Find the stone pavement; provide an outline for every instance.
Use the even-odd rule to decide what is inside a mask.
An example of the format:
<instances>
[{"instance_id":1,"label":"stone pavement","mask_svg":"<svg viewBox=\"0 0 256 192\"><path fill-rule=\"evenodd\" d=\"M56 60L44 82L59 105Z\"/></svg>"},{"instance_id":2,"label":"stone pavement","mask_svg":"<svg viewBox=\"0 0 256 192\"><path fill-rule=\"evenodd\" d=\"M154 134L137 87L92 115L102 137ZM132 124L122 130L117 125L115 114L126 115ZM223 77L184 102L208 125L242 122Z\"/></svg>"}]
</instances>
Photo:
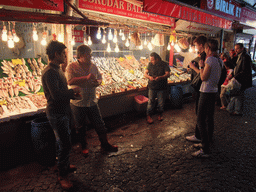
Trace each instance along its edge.
<instances>
[{"instance_id":1,"label":"stone pavement","mask_svg":"<svg viewBox=\"0 0 256 192\"><path fill-rule=\"evenodd\" d=\"M193 102L188 102L184 104L182 109L167 109L164 114L165 119L160 123L154 115L155 124L149 125L146 123L144 115L134 113L123 115L115 119L110 119L106 120L106 125L112 128L109 134L110 142L119 145L119 152L106 155L99 153L99 142L94 130L88 131L88 139L90 152L89 156L85 158L78 153L79 149L75 145L71 155L71 162L78 167L77 171L70 174L70 178L74 183L74 187L69 191L105 191L109 192L120 191L192 191L196 192L227 191L237 192L242 191L256 191L256 169L255 165L256 157L256 139L256 132L255 128L256 122L254 109L247 104L247 111L245 115L241 117L235 117L231 116L225 111L221 111L216 106L214 140L211 149L211 157L208 159L199 159L191 157L191 153L195 151L191 143L185 140L185 136L193 134L195 125L195 114ZM53 167L48 168L40 166L37 162L33 162L26 165L22 166L0 173L0 191L62 191L60 185L56 184L57 178L57 174ZM254 89L252 89L249 95L253 96Z\"/></svg>"}]
</instances>

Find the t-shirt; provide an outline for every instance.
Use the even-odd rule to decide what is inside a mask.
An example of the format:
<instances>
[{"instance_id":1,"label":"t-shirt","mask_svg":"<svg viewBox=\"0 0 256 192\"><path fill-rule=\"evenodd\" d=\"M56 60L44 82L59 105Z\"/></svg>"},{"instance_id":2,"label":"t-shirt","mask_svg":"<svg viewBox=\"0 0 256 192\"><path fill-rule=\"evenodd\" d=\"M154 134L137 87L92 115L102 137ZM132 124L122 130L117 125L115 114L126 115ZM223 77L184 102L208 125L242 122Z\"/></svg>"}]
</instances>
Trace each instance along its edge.
<instances>
[{"instance_id":1,"label":"t-shirt","mask_svg":"<svg viewBox=\"0 0 256 192\"><path fill-rule=\"evenodd\" d=\"M147 70L148 68L148 74L153 77L157 77L165 75L165 72L170 72L170 68L168 63L164 61L160 61L162 62L159 62L154 65L150 62L148 65ZM166 79L162 79L158 81L148 81L148 88L154 90L166 90L167 88L167 77Z\"/></svg>"},{"instance_id":2,"label":"t-shirt","mask_svg":"<svg viewBox=\"0 0 256 192\"><path fill-rule=\"evenodd\" d=\"M231 74L233 71L233 69L228 69L227 72L226 78L223 84L221 85L227 85L230 80L227 78L229 74Z\"/></svg>"},{"instance_id":3,"label":"t-shirt","mask_svg":"<svg viewBox=\"0 0 256 192\"><path fill-rule=\"evenodd\" d=\"M213 93L219 92L218 91L218 83L221 75L221 71L223 64L222 60L216 57L211 56L206 59L205 63L209 65L211 69L210 75L207 81L203 81L200 88L200 92Z\"/></svg>"}]
</instances>

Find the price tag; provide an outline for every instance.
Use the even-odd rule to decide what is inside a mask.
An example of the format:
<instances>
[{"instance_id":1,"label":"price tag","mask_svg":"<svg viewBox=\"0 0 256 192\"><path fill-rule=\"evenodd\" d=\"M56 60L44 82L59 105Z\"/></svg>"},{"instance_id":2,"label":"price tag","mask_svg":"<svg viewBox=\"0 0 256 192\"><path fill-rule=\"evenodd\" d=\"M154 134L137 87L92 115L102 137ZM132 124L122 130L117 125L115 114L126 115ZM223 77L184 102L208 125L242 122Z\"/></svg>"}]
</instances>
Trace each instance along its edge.
<instances>
[{"instance_id":1,"label":"price tag","mask_svg":"<svg viewBox=\"0 0 256 192\"><path fill-rule=\"evenodd\" d=\"M133 82L129 81L128 82L129 84L133 84Z\"/></svg>"},{"instance_id":2,"label":"price tag","mask_svg":"<svg viewBox=\"0 0 256 192\"><path fill-rule=\"evenodd\" d=\"M179 77L180 76L176 73L175 72L175 76Z\"/></svg>"},{"instance_id":3,"label":"price tag","mask_svg":"<svg viewBox=\"0 0 256 192\"><path fill-rule=\"evenodd\" d=\"M133 59L133 57L131 56L127 56L128 61L129 60Z\"/></svg>"},{"instance_id":4,"label":"price tag","mask_svg":"<svg viewBox=\"0 0 256 192\"><path fill-rule=\"evenodd\" d=\"M37 95L44 95L44 92L37 92Z\"/></svg>"},{"instance_id":5,"label":"price tag","mask_svg":"<svg viewBox=\"0 0 256 192\"><path fill-rule=\"evenodd\" d=\"M134 74L134 70L133 72L132 68L129 72L133 74Z\"/></svg>"},{"instance_id":6,"label":"price tag","mask_svg":"<svg viewBox=\"0 0 256 192\"><path fill-rule=\"evenodd\" d=\"M22 80L18 82L19 86L24 87L25 85L25 80Z\"/></svg>"},{"instance_id":7,"label":"price tag","mask_svg":"<svg viewBox=\"0 0 256 192\"><path fill-rule=\"evenodd\" d=\"M121 57L119 59L120 62L124 61L124 59L125 58Z\"/></svg>"},{"instance_id":8,"label":"price tag","mask_svg":"<svg viewBox=\"0 0 256 192\"><path fill-rule=\"evenodd\" d=\"M22 65L23 64L21 59L12 59L12 63L15 65L21 64Z\"/></svg>"},{"instance_id":9,"label":"price tag","mask_svg":"<svg viewBox=\"0 0 256 192\"><path fill-rule=\"evenodd\" d=\"M7 103L7 101L5 100L0 100L0 105L6 105Z\"/></svg>"}]
</instances>

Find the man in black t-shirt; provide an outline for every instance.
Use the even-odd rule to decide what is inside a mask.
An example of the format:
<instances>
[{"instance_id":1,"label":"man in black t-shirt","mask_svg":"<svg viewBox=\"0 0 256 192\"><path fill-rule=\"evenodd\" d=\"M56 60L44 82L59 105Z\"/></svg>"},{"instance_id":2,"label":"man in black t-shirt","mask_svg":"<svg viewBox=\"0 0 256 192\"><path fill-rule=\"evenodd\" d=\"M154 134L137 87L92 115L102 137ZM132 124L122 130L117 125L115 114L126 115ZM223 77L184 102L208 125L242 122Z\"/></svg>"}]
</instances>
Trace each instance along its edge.
<instances>
[{"instance_id":1,"label":"man in black t-shirt","mask_svg":"<svg viewBox=\"0 0 256 192\"><path fill-rule=\"evenodd\" d=\"M165 93L167 89L167 79L170 75L170 69L168 63L163 61L162 61L161 57L156 53L154 52L150 54L150 62L147 67L145 71L144 76L149 79L148 82L148 90L149 88L148 95L149 99L147 109L147 122L151 124L153 121L152 116L156 101L156 97L158 100L158 112L159 114L158 119L159 121L163 120L163 118L162 114L164 110L165 94Z\"/></svg>"}]
</instances>

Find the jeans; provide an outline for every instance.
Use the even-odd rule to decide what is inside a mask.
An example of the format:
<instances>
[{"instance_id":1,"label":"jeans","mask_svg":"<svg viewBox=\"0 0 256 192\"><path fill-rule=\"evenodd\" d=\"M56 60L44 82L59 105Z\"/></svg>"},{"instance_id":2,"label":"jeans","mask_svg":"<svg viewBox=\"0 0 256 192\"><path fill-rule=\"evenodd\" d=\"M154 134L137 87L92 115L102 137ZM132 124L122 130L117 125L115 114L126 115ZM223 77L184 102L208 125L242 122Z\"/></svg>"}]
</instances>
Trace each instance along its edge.
<instances>
[{"instance_id":1,"label":"jeans","mask_svg":"<svg viewBox=\"0 0 256 192\"><path fill-rule=\"evenodd\" d=\"M98 105L96 105L89 107L78 107L72 104L71 103L71 107L73 114L77 130L79 134L79 139L78 139L84 149L85 149L87 144L86 141L85 137L86 133L86 123L87 125L86 116L87 116L89 120L92 124L95 129L96 133L97 131L98 136L107 133L107 128L106 130L105 124L102 118Z\"/></svg>"},{"instance_id":2,"label":"jeans","mask_svg":"<svg viewBox=\"0 0 256 192\"><path fill-rule=\"evenodd\" d=\"M161 114L163 113L164 109L165 96L166 90L153 90L149 89L148 94L149 99L147 107L147 115L152 115L153 113L156 102L156 97L158 101L158 113Z\"/></svg>"},{"instance_id":3,"label":"jeans","mask_svg":"<svg viewBox=\"0 0 256 192\"><path fill-rule=\"evenodd\" d=\"M58 156L58 162L57 166L59 170L59 174L60 176L64 176L68 174L69 164L70 166L69 157L69 156L71 148L70 131L71 133L70 126L70 116L64 114L52 115L47 114L47 117L51 126L53 129L58 147L58 152L57 150Z\"/></svg>"},{"instance_id":4,"label":"jeans","mask_svg":"<svg viewBox=\"0 0 256 192\"><path fill-rule=\"evenodd\" d=\"M200 95L198 107L197 119L197 123L201 138L202 142L202 148L205 153L209 153L209 149L210 141L212 140L214 128L214 117L215 103L215 99L216 93L205 93L201 92Z\"/></svg>"}]
</instances>

